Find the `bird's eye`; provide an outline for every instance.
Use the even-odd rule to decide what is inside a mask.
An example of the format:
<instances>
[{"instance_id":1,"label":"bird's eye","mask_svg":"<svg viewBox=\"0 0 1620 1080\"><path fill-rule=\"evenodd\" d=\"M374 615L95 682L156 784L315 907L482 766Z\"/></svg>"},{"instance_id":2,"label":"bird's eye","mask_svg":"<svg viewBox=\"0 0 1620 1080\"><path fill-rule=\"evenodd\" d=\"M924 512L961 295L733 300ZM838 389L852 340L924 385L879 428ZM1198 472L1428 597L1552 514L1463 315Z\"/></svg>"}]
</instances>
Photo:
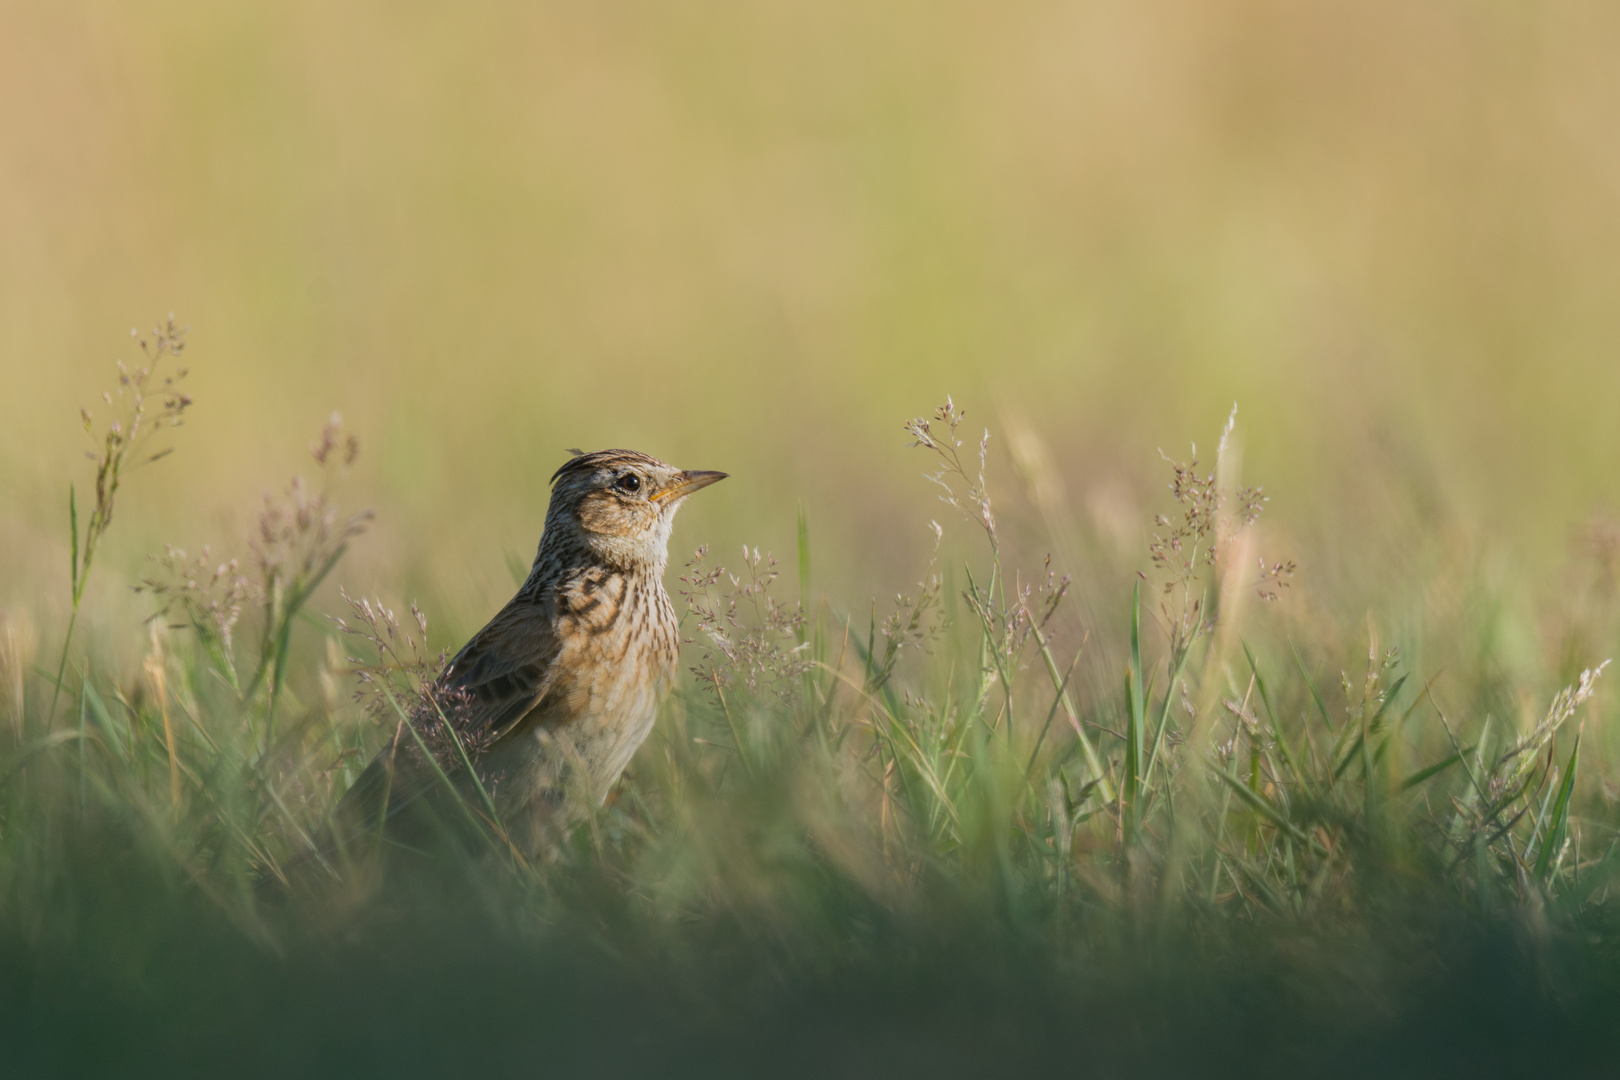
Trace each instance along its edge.
<instances>
[{"instance_id":1,"label":"bird's eye","mask_svg":"<svg viewBox=\"0 0 1620 1080\"><path fill-rule=\"evenodd\" d=\"M638 491L641 485L638 477L634 474L626 474L618 479L615 485L619 490L632 493Z\"/></svg>"}]
</instances>

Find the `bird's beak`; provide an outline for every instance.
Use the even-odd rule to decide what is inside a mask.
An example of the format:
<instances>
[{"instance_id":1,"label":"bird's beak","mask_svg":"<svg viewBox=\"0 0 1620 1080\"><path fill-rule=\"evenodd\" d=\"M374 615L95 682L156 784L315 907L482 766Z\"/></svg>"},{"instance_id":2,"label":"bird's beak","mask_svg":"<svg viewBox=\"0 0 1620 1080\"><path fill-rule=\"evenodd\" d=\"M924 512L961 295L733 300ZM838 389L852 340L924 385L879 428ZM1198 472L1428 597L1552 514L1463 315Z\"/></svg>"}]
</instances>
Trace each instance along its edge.
<instances>
[{"instance_id":1,"label":"bird's beak","mask_svg":"<svg viewBox=\"0 0 1620 1080\"><path fill-rule=\"evenodd\" d=\"M728 477L727 473L716 471L683 471L678 475L677 482L652 497L652 501L657 502L669 499L679 499Z\"/></svg>"}]
</instances>

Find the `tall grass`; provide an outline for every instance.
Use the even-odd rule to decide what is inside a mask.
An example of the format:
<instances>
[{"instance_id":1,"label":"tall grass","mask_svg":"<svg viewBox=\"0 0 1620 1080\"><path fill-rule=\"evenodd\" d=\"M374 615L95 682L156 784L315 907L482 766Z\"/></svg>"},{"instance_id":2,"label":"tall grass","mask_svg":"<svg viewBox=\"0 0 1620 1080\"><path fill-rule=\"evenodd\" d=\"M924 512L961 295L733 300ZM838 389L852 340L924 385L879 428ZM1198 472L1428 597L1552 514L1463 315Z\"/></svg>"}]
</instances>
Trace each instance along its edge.
<instances>
[{"instance_id":1,"label":"tall grass","mask_svg":"<svg viewBox=\"0 0 1620 1080\"><path fill-rule=\"evenodd\" d=\"M380 1060L427 1067L400 1046L455 1046L483 1061L531 1051L578 1064L677 1061L722 1070L725 1045L791 1071L840 1059L878 1068L887 1039L907 1044L906 1065L1038 1058L1049 1049L1120 1070L1167 1062L1171 1044L1215 1069L1245 1030L1251 1064L1273 1066L1315 1039L1341 1048L1454 994L1458 1015L1408 1037L1461 1058L1492 1044L1491 1009L1581 1032L1582 1003L1613 982L1607 917L1616 817L1581 755L1603 664L1543 699L1532 722L1441 710L1433 683L1364 627L1365 664L1329 683L1330 646L1279 634L1266 603L1294 585L1292 563L1261 559L1256 528L1266 496L1237 482L1229 420L1211 466L1170 461L1170 494L1121 622L1100 642L1068 632L1069 578L1008 566L987 470L992 434L969 439L963 412L949 403L905 425L967 546L943 543L913 592L887 605L846 604L814 591L814 522L799 516L795 591L771 556L747 548L733 570L700 551L678 576L692 673L617 791L547 858L514 844L492 803L445 784L461 843L359 866L333 856L321 825L373 747L423 713L408 707L441 664L422 612L342 594L348 610L318 610L367 516L338 510L337 482L360 448L334 418L311 449L324 479L267 500L243 556L164 552L143 582L155 605L138 676L98 668L67 640L61 671L8 672L27 689L7 700L0 764L0 912L17 1016L54 1018L29 1037L44 1062L81 1007L132 1020L103 1063L175 1025L195 1054L228 1053L221 1032L288 1023L270 1063L295 1068L312 1038L370 1046ZM1094 651L1124 657L1117 683L1097 693L1078 675ZM837 1035L802 1061L771 1056L820 1029ZM486 1003L505 1025L469 1021L452 1001ZM468 748L415 730L452 768ZM522 1002L575 1018L524 1026ZM92 985L88 1006L63 1005L57 985ZM618 1030L657 1031L657 1045L618 1045ZM347 1034L317 1036L324 1008ZM1364 1058L1317 1061L1330 1073Z\"/></svg>"}]
</instances>

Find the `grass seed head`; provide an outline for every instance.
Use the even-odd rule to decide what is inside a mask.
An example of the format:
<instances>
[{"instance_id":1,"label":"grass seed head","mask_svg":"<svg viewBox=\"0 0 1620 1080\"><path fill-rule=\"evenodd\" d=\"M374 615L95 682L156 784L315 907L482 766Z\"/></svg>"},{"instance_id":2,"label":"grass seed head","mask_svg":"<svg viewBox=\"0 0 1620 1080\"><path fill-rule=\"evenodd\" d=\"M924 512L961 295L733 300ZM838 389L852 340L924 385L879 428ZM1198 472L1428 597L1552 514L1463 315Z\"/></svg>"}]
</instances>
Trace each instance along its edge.
<instances>
[{"instance_id":1,"label":"grass seed head","mask_svg":"<svg viewBox=\"0 0 1620 1080\"><path fill-rule=\"evenodd\" d=\"M691 669L701 683L717 691L739 684L753 693L767 693L780 698L794 693L795 681L814 666L799 633L806 619L800 603L785 603L774 596L773 587L780 576L775 557L743 545L743 573L733 574L721 566L706 566L707 548L702 546L686 564L677 592L686 606L685 616L695 620L695 637L684 639L700 647L700 661Z\"/></svg>"}]
</instances>

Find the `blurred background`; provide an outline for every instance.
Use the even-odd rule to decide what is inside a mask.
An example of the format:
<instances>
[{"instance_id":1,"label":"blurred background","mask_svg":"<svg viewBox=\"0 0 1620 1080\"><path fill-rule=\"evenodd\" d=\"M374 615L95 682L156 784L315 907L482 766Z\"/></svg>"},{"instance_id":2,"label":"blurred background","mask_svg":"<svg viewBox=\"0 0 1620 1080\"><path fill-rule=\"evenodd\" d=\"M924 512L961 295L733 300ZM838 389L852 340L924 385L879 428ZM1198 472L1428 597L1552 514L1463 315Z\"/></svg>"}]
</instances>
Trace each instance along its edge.
<instances>
[{"instance_id":1,"label":"blurred background","mask_svg":"<svg viewBox=\"0 0 1620 1080\"><path fill-rule=\"evenodd\" d=\"M445 634L470 632L511 592L510 556L530 558L563 449L623 445L736 477L690 503L676 532L677 556L706 540L724 555L746 540L791 556L798 503L811 521L817 580L856 607L914 583L939 508L899 424L951 395L995 432L991 466L1013 520L1059 522L1067 571L1122 599L1167 478L1158 453L1211 447L1235 400L1249 479L1267 483L1275 553L1301 556L1300 591L1319 596L1407 573L1413 560L1492 556L1534 589L1606 536L1620 446L1620 140L1620 7L1439 2L1112 2L536 3L0 2L0 604L52 625L67 608L67 484L92 479L78 416L137 354L127 332L174 312L188 326L193 413L170 459L130 476L96 574L110 604L164 542L237 551L263 494L310 467L305 448L334 409L364 447L339 499L379 514L338 579L394 597L424 596Z\"/></svg>"}]
</instances>

